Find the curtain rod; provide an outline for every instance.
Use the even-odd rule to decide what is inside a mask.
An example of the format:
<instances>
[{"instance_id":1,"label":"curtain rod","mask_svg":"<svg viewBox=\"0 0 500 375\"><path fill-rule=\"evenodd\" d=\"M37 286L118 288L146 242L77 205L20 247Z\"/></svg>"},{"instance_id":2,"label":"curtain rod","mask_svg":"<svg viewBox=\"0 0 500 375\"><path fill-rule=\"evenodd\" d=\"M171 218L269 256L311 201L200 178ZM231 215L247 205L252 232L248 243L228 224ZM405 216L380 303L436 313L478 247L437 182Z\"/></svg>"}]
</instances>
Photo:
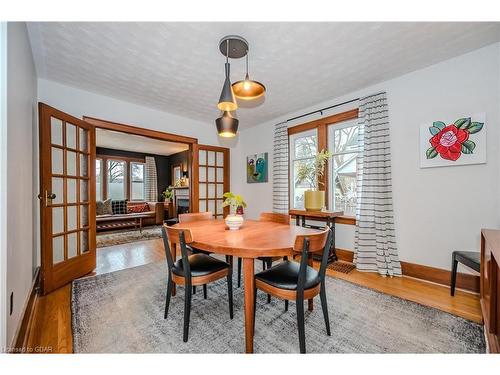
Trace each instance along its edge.
<instances>
[{"instance_id":1,"label":"curtain rod","mask_svg":"<svg viewBox=\"0 0 500 375\"><path fill-rule=\"evenodd\" d=\"M319 109L311 112L294 117L286 120L285 122L293 121L294 120L311 115L317 113L322 113L324 111L337 107L354 102L359 100L361 98L356 98L347 101L330 106Z\"/></svg>"}]
</instances>

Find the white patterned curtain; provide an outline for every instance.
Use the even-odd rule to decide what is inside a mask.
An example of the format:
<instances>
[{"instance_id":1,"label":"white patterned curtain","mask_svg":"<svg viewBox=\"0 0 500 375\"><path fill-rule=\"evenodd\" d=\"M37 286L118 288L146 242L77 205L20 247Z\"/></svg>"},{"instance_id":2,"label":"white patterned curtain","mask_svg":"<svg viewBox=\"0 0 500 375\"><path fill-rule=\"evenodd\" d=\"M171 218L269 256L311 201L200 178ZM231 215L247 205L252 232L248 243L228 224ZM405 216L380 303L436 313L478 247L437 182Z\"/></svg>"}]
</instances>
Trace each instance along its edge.
<instances>
[{"instance_id":1,"label":"white patterned curtain","mask_svg":"<svg viewBox=\"0 0 500 375\"><path fill-rule=\"evenodd\" d=\"M157 177L156 165L154 157L146 156L145 159L145 201L155 202L158 200Z\"/></svg>"},{"instance_id":2,"label":"white patterned curtain","mask_svg":"<svg viewBox=\"0 0 500 375\"><path fill-rule=\"evenodd\" d=\"M274 136L273 159L273 211L279 213L288 213L289 201L289 192L288 183L289 174L288 170L289 166L288 152L289 154L287 123L285 122L275 125Z\"/></svg>"},{"instance_id":3,"label":"white patterned curtain","mask_svg":"<svg viewBox=\"0 0 500 375\"><path fill-rule=\"evenodd\" d=\"M356 214L355 245L354 261L358 270L370 272L377 272L382 275L401 276L401 268L397 251L394 223L392 196L391 162L388 109L385 92L365 97L360 99L359 114L359 142L360 150L357 161L358 165L358 198Z\"/></svg>"}]
</instances>

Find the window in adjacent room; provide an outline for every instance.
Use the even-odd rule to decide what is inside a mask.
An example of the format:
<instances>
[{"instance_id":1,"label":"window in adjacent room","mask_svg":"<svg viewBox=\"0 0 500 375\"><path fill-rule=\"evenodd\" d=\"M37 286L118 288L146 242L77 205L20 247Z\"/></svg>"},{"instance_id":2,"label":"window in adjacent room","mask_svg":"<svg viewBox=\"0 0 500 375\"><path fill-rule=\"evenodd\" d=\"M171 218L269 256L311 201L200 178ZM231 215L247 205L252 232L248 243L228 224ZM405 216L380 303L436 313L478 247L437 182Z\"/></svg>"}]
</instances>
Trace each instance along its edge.
<instances>
[{"instance_id":1,"label":"window in adjacent room","mask_svg":"<svg viewBox=\"0 0 500 375\"><path fill-rule=\"evenodd\" d=\"M131 200L145 200L145 190L144 192L145 184L144 185L145 177L145 163L132 162L130 163L131 187Z\"/></svg>"},{"instance_id":2,"label":"window in adjacent room","mask_svg":"<svg viewBox=\"0 0 500 375\"><path fill-rule=\"evenodd\" d=\"M96 166L95 164L96 170L96 201L101 201L103 200L103 196L102 169L102 159L96 159Z\"/></svg>"},{"instance_id":3,"label":"window in adjacent room","mask_svg":"<svg viewBox=\"0 0 500 375\"><path fill-rule=\"evenodd\" d=\"M126 198L126 175L125 177L126 169L126 161L113 160L109 159L107 162L107 198L110 198L114 200L122 200Z\"/></svg>"},{"instance_id":4,"label":"window in adjacent room","mask_svg":"<svg viewBox=\"0 0 500 375\"><path fill-rule=\"evenodd\" d=\"M356 185L357 167L358 145L358 127L357 120L350 120L343 122L328 126L328 148L333 154L329 164L330 172L329 170L330 202L329 207L333 210L343 210L345 216L355 216L356 202Z\"/></svg>"},{"instance_id":5,"label":"window in adjacent room","mask_svg":"<svg viewBox=\"0 0 500 375\"><path fill-rule=\"evenodd\" d=\"M296 209L304 209L304 204L303 197L306 190L317 188L317 181L304 181L299 184L296 180L297 169L303 164L309 164L314 163L315 156L318 151L317 129L314 129L303 132L294 134L290 136L289 141L290 169L290 181L292 182L290 185L290 202L292 207Z\"/></svg>"}]
</instances>

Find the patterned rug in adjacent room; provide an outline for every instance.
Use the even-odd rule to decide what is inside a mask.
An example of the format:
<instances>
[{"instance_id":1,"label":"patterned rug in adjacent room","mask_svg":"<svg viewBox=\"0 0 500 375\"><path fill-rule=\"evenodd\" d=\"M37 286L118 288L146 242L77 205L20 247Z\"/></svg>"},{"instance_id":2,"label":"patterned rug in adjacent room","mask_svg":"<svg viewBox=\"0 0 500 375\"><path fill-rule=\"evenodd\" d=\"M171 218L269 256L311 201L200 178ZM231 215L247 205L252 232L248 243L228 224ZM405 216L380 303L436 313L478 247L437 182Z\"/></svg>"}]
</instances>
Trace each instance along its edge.
<instances>
[{"instance_id":1,"label":"patterned rug in adjacent room","mask_svg":"<svg viewBox=\"0 0 500 375\"><path fill-rule=\"evenodd\" d=\"M229 319L226 281L221 280L208 286L208 300L203 300L203 293L193 294L189 342L183 343L182 335L184 303L183 288L179 286L177 295L172 298L168 320L163 319L166 284L166 262L158 262L142 266L74 281L72 291L73 346L76 353L146 353L150 352L173 353L242 353L245 347L244 328L243 288L234 288L234 320ZM305 323L307 352L312 353L485 353L485 344L482 326L472 322L435 309L387 295L337 279L328 277L326 282L332 336L326 335L319 299L315 298L315 308L313 312L306 311ZM295 310L295 304L291 301L289 312L284 312L284 302L275 298L267 305L265 293L259 292L257 304L254 347L256 353L297 353L299 349Z\"/></svg>"},{"instance_id":2,"label":"patterned rug in adjacent room","mask_svg":"<svg viewBox=\"0 0 500 375\"><path fill-rule=\"evenodd\" d=\"M127 243L140 241L145 240L161 238L162 237L161 230L161 226L152 226L150 227L146 227L142 229L142 234L138 229L132 230L128 229L115 231L109 231L101 232L97 233L96 240L96 247L98 248Z\"/></svg>"}]
</instances>

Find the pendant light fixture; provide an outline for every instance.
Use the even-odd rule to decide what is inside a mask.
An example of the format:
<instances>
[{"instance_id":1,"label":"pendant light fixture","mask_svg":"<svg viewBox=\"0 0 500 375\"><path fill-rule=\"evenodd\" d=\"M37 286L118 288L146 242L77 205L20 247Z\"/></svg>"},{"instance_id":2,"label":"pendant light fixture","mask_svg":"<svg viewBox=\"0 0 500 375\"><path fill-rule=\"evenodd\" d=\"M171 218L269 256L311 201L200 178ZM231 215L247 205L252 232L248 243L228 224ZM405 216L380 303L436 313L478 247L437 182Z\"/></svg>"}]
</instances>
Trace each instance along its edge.
<instances>
[{"instance_id":1,"label":"pendant light fixture","mask_svg":"<svg viewBox=\"0 0 500 375\"><path fill-rule=\"evenodd\" d=\"M228 111L224 111L221 117L216 119L216 124L218 135L222 137L228 138L236 136L237 130L238 130L239 120Z\"/></svg>"},{"instance_id":2,"label":"pendant light fixture","mask_svg":"<svg viewBox=\"0 0 500 375\"><path fill-rule=\"evenodd\" d=\"M225 75L225 79L222 90L219 100L218 104L218 108L222 111L233 111L237 109L237 105L230 80L230 65L228 60L229 58L229 40L225 40L226 48L226 52Z\"/></svg>"},{"instance_id":3,"label":"pendant light fixture","mask_svg":"<svg viewBox=\"0 0 500 375\"><path fill-rule=\"evenodd\" d=\"M238 99L247 100L253 100L263 96L266 90L265 86L260 82L249 79L248 68L248 52L247 50L246 59L246 75L244 80L239 81L235 82L232 86L234 94Z\"/></svg>"},{"instance_id":4,"label":"pendant light fixture","mask_svg":"<svg viewBox=\"0 0 500 375\"><path fill-rule=\"evenodd\" d=\"M235 96L235 90L239 90L237 96L239 99L248 100L257 98L263 95L266 90L264 86L260 82L249 80L248 69L248 42L240 36L234 35L229 35L222 38L219 43L219 51L226 57L225 70L225 79L222 91L217 106L222 113L220 117L216 119L216 125L219 136L224 137L232 137L236 136L239 122L234 111L238 108ZM234 59L238 59L247 56L246 65L246 77L244 81L240 81L231 86L230 80L230 69L229 58Z\"/></svg>"}]
</instances>

